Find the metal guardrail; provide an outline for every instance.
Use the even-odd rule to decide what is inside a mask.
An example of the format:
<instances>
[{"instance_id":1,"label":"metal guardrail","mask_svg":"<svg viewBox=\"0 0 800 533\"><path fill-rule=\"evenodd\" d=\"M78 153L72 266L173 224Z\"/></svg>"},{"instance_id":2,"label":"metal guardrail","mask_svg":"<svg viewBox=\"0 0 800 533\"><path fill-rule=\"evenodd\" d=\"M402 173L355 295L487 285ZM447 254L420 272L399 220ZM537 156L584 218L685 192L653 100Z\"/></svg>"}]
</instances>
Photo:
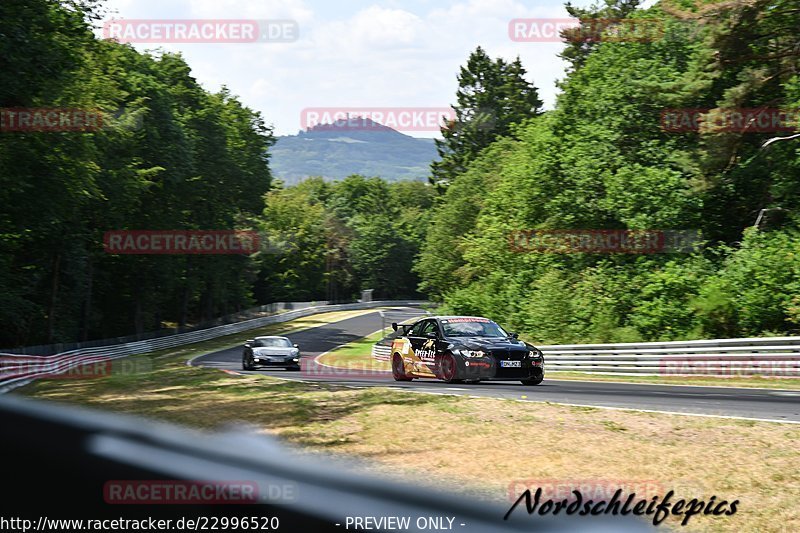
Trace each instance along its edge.
<instances>
[{"instance_id":1,"label":"metal guardrail","mask_svg":"<svg viewBox=\"0 0 800 533\"><path fill-rule=\"evenodd\" d=\"M598 374L638 375L642 376L685 375L725 376L747 375L775 377L800 377L800 337L770 337L764 338L726 339L612 344L560 345L536 345L546 355L546 367L549 372L569 371ZM377 344L372 347L372 358L381 361L389 361L391 354L391 347Z\"/></svg>"},{"instance_id":2,"label":"metal guardrail","mask_svg":"<svg viewBox=\"0 0 800 533\"><path fill-rule=\"evenodd\" d=\"M389 361L391 354L391 346L376 344L372 346L371 354L373 358L379 361Z\"/></svg>"},{"instance_id":3,"label":"metal guardrail","mask_svg":"<svg viewBox=\"0 0 800 533\"><path fill-rule=\"evenodd\" d=\"M151 331L117 337L84 341L69 342L12 348L0 348L0 353L35 355L48 355L81 349L115 345L153 339L210 328L210 327L240 322L255 318L259 318L284 312L334 303L329 301L309 301L305 302L276 302L243 310L185 327L167 328L156 331Z\"/></svg>"},{"instance_id":4,"label":"metal guardrail","mask_svg":"<svg viewBox=\"0 0 800 533\"><path fill-rule=\"evenodd\" d=\"M776 377L800 377L800 337L767 337L761 338L723 339L639 343L537 346L547 355L546 364L549 371L573 371L602 374L655 375L690 375L727 376L746 375Z\"/></svg>"},{"instance_id":5,"label":"metal guardrail","mask_svg":"<svg viewBox=\"0 0 800 533\"><path fill-rule=\"evenodd\" d=\"M137 355L213 339L269 325L288 321L322 312L365 309L389 306L420 306L427 302L417 301L375 301L359 303L312 306L279 314L164 337L115 345L73 350L50 356L39 356L20 354L0 353L0 393L7 392L39 378L57 376L90 364L103 363L133 355Z\"/></svg>"}]
</instances>

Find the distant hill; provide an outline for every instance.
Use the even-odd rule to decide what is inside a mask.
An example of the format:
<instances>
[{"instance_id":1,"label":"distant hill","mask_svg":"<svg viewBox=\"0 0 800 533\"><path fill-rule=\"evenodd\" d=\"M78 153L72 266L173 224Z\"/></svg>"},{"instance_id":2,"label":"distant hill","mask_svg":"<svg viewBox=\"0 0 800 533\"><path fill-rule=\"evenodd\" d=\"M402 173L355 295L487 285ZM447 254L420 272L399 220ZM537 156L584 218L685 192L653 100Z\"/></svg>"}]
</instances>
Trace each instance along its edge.
<instances>
[{"instance_id":1,"label":"distant hill","mask_svg":"<svg viewBox=\"0 0 800 533\"><path fill-rule=\"evenodd\" d=\"M344 121L318 125L296 135L279 137L271 150L270 166L274 177L281 179L288 185L294 184L310 176L321 176L329 180L338 180L352 174L361 174L367 176L379 176L389 181L404 180L423 180L427 178L431 162L438 158L433 139L414 138L365 118L355 129Z\"/></svg>"}]
</instances>

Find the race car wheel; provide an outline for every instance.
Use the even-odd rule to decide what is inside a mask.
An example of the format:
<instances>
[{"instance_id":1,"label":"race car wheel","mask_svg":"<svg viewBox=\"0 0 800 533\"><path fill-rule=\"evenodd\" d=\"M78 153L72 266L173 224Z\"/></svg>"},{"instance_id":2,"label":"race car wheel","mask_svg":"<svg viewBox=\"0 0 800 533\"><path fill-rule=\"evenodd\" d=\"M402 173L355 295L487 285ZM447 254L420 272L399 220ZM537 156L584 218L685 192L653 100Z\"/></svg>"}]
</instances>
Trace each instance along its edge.
<instances>
[{"instance_id":1,"label":"race car wheel","mask_svg":"<svg viewBox=\"0 0 800 533\"><path fill-rule=\"evenodd\" d=\"M412 381L413 378L410 377L406 374L404 366L402 357L398 354L394 354L392 361L392 371L395 381Z\"/></svg>"},{"instance_id":2,"label":"race car wheel","mask_svg":"<svg viewBox=\"0 0 800 533\"><path fill-rule=\"evenodd\" d=\"M256 369L249 355L247 354L243 354L242 361L242 369L247 371L251 371Z\"/></svg>"},{"instance_id":3,"label":"race car wheel","mask_svg":"<svg viewBox=\"0 0 800 533\"><path fill-rule=\"evenodd\" d=\"M543 380L544 376L543 374L539 374L539 375L535 377L533 379L525 380L520 381L525 385L532 386L539 385Z\"/></svg>"},{"instance_id":4,"label":"race car wheel","mask_svg":"<svg viewBox=\"0 0 800 533\"><path fill-rule=\"evenodd\" d=\"M439 370L439 378L448 383L463 383L462 379L456 379L457 371L457 363L454 356L448 353L443 355L440 361Z\"/></svg>"}]
</instances>

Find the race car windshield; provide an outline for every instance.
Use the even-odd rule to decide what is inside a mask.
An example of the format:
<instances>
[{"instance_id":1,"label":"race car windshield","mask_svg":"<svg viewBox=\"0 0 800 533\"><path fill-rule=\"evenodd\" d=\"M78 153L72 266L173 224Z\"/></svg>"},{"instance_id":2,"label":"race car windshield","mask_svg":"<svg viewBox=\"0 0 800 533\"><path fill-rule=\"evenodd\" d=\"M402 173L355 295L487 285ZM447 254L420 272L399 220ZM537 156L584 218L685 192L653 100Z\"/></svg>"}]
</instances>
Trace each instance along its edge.
<instances>
[{"instance_id":1,"label":"race car windshield","mask_svg":"<svg viewBox=\"0 0 800 533\"><path fill-rule=\"evenodd\" d=\"M449 337L465 337L469 336L492 337L509 337L508 333L503 330L500 326L493 322L487 321L466 321L462 322L443 322L442 325L445 335Z\"/></svg>"},{"instance_id":2,"label":"race car windshield","mask_svg":"<svg viewBox=\"0 0 800 533\"><path fill-rule=\"evenodd\" d=\"M253 346L256 347L290 347L291 345L288 339L274 338L276 339L262 339L256 340Z\"/></svg>"}]
</instances>

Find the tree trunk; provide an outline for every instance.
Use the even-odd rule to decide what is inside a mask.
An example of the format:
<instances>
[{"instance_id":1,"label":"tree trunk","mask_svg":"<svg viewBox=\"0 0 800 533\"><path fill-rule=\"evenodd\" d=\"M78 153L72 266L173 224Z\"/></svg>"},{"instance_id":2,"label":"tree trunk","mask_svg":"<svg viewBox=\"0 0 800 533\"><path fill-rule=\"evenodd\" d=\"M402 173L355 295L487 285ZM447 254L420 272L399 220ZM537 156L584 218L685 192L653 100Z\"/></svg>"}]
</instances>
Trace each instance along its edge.
<instances>
[{"instance_id":1,"label":"tree trunk","mask_svg":"<svg viewBox=\"0 0 800 533\"><path fill-rule=\"evenodd\" d=\"M47 334L48 344L54 343L54 335L56 308L58 292L60 287L60 269L61 255L59 251L53 259L52 273L51 294L48 312L48 319Z\"/></svg>"},{"instance_id":2,"label":"tree trunk","mask_svg":"<svg viewBox=\"0 0 800 533\"><path fill-rule=\"evenodd\" d=\"M89 334L91 327L92 297L93 285L93 264L89 258L87 283L85 297L83 303L81 321L80 341L87 341L89 338Z\"/></svg>"}]
</instances>

